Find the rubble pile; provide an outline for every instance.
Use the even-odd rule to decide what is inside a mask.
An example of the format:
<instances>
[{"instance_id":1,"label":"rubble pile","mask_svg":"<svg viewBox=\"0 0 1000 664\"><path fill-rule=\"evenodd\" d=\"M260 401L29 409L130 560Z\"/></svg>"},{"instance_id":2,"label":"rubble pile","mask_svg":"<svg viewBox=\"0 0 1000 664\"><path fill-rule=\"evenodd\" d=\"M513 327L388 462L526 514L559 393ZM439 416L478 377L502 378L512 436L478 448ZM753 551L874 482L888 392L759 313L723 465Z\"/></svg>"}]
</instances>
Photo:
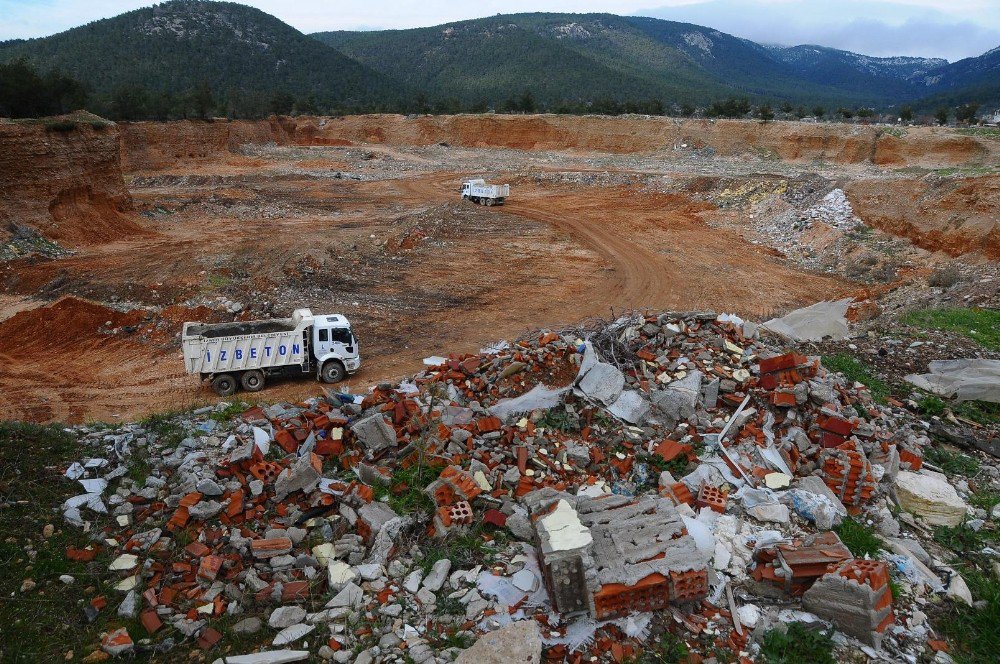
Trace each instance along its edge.
<instances>
[{"instance_id":1,"label":"rubble pile","mask_svg":"<svg viewBox=\"0 0 1000 664\"><path fill-rule=\"evenodd\" d=\"M91 545L66 552L80 560L111 552L117 594L87 606L91 619L104 610L139 620L146 633L109 632L102 645L107 654L195 647L213 653L228 632L257 635L266 646L251 662L295 662L313 655L331 661L441 662L493 656L511 634L538 646L524 661L538 661L543 647L549 661L623 661L665 630L678 633L695 653L727 649L735 660L754 661L762 633L782 620L772 598L782 596L864 644L913 658L924 647L929 628L898 625L887 581L910 558L856 559L831 529L849 515L888 513L889 492L898 477L919 516L957 515L955 500L939 506L934 496L911 487L929 477L921 468L925 430L902 410L876 405L865 387L825 371L817 358L779 350L763 340L755 324L730 315L665 313L539 333L474 354L432 358L412 378L359 395L331 392L303 403L254 406L229 422L208 408L193 412L180 439L163 440L140 424L85 437L93 452L65 472L86 491L63 506L66 519L88 532ZM133 457L143 457L151 471L139 482L125 471ZM935 573L922 563L930 590L942 590Z\"/></svg>"}]
</instances>

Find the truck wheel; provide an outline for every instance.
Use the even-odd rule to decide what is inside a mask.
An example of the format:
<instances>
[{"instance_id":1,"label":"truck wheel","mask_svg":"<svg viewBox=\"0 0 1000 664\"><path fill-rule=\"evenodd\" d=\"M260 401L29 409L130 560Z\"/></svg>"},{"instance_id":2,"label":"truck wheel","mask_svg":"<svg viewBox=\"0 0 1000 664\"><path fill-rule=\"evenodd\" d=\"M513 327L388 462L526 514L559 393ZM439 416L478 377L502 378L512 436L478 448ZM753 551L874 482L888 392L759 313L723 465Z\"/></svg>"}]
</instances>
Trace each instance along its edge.
<instances>
[{"instance_id":1,"label":"truck wheel","mask_svg":"<svg viewBox=\"0 0 1000 664\"><path fill-rule=\"evenodd\" d=\"M344 379L346 375L346 371L344 367L339 361L331 360L324 364L321 373L322 380L326 383L337 383Z\"/></svg>"},{"instance_id":2,"label":"truck wheel","mask_svg":"<svg viewBox=\"0 0 1000 664\"><path fill-rule=\"evenodd\" d=\"M218 374L212 381L212 386L214 390L219 396L226 397L231 396L236 393L238 385L236 378L230 374Z\"/></svg>"},{"instance_id":3,"label":"truck wheel","mask_svg":"<svg viewBox=\"0 0 1000 664\"><path fill-rule=\"evenodd\" d=\"M265 384L265 377L263 372L259 370L250 370L243 373L241 377L241 382L243 389L249 392L256 392L262 390Z\"/></svg>"},{"instance_id":4,"label":"truck wheel","mask_svg":"<svg viewBox=\"0 0 1000 664\"><path fill-rule=\"evenodd\" d=\"M487 199L486 200L486 206L490 207L494 205L494 200L490 198L489 198Z\"/></svg>"}]
</instances>

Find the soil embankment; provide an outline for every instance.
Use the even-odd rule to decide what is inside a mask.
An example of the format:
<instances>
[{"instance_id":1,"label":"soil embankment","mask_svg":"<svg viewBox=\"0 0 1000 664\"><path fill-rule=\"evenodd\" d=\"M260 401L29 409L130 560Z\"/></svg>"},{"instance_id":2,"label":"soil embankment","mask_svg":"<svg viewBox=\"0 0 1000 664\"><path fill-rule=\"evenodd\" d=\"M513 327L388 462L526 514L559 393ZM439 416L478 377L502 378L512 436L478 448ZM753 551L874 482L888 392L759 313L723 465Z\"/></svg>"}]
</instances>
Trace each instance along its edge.
<instances>
[{"instance_id":1,"label":"soil embankment","mask_svg":"<svg viewBox=\"0 0 1000 664\"><path fill-rule=\"evenodd\" d=\"M119 155L119 129L113 124L96 120L92 122L75 122L56 118L45 122L20 123L0 122L0 240L27 229L69 248L104 243L144 233L133 212L132 199L125 185Z\"/></svg>"},{"instance_id":2,"label":"soil embankment","mask_svg":"<svg viewBox=\"0 0 1000 664\"><path fill-rule=\"evenodd\" d=\"M908 238L914 244L930 251L942 251L953 256L976 252L994 260L1000 259L1000 176L992 175L961 178L928 175L922 178L881 181L854 181L844 187L858 215L869 225L896 236Z\"/></svg>"},{"instance_id":3,"label":"soil embankment","mask_svg":"<svg viewBox=\"0 0 1000 664\"><path fill-rule=\"evenodd\" d=\"M270 120L238 120L234 121L220 120L207 121L187 120L168 122L137 122L121 124L121 160L126 172L167 169L178 165L213 159L223 154L236 152L242 145L275 143L284 144L292 142L293 122L287 118L275 118Z\"/></svg>"},{"instance_id":4,"label":"soil embankment","mask_svg":"<svg viewBox=\"0 0 1000 664\"><path fill-rule=\"evenodd\" d=\"M985 138L955 134L952 130L925 127L909 128L900 136L879 127L832 123L773 122L765 124L739 120L685 120L657 117L469 115L407 117L399 115L361 115L341 118L296 118L294 140L298 144L339 145L358 143L380 143L406 145L431 145L442 142L465 147L496 147L529 150L560 150L571 149L618 153L637 153L679 149L710 149L720 156L737 156L747 154L790 161L846 164L905 165L931 168L988 163L997 157L1000 148Z\"/></svg>"}]
</instances>

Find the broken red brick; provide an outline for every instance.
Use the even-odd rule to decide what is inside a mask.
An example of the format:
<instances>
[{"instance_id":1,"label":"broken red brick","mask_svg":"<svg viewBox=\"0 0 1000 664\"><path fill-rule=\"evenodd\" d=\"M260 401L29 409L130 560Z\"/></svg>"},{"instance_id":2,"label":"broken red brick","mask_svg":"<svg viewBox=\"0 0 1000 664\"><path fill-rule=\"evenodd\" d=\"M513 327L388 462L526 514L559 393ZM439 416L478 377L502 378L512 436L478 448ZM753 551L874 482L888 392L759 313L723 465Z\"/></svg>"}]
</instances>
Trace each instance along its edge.
<instances>
[{"instance_id":1,"label":"broken red brick","mask_svg":"<svg viewBox=\"0 0 1000 664\"><path fill-rule=\"evenodd\" d=\"M222 634L216 630L210 627L206 627L202 632L197 641L199 648L204 650L208 650L215 646L222 638Z\"/></svg>"},{"instance_id":2,"label":"broken red brick","mask_svg":"<svg viewBox=\"0 0 1000 664\"><path fill-rule=\"evenodd\" d=\"M703 482L698 495L695 501L695 505L700 508L707 507L719 513L724 513L728 498L727 494L720 489Z\"/></svg>"},{"instance_id":3,"label":"broken red brick","mask_svg":"<svg viewBox=\"0 0 1000 664\"><path fill-rule=\"evenodd\" d=\"M210 555L202 558L197 574L198 578L213 581L216 577L223 563L223 560L220 556Z\"/></svg>"},{"instance_id":4,"label":"broken red brick","mask_svg":"<svg viewBox=\"0 0 1000 664\"><path fill-rule=\"evenodd\" d=\"M148 609L140 614L140 622L148 634L153 634L161 628L163 624L156 611L152 609Z\"/></svg>"}]
</instances>

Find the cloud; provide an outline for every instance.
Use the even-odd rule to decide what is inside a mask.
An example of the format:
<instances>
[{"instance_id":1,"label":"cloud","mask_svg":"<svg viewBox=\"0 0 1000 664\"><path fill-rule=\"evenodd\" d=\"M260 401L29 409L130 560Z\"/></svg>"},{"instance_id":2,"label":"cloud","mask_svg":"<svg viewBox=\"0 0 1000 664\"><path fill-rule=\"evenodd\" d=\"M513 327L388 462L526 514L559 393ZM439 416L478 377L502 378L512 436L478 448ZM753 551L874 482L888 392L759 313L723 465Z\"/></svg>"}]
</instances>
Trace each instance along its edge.
<instances>
[{"instance_id":1,"label":"cloud","mask_svg":"<svg viewBox=\"0 0 1000 664\"><path fill-rule=\"evenodd\" d=\"M942 57L952 60L978 55L1000 44L1000 2L976 0L913 0L898 2L850 0L823 2L804 0L695 0L691 2L638 11L637 14L695 23L759 42L788 45L816 44L878 56L904 55Z\"/></svg>"}]
</instances>

